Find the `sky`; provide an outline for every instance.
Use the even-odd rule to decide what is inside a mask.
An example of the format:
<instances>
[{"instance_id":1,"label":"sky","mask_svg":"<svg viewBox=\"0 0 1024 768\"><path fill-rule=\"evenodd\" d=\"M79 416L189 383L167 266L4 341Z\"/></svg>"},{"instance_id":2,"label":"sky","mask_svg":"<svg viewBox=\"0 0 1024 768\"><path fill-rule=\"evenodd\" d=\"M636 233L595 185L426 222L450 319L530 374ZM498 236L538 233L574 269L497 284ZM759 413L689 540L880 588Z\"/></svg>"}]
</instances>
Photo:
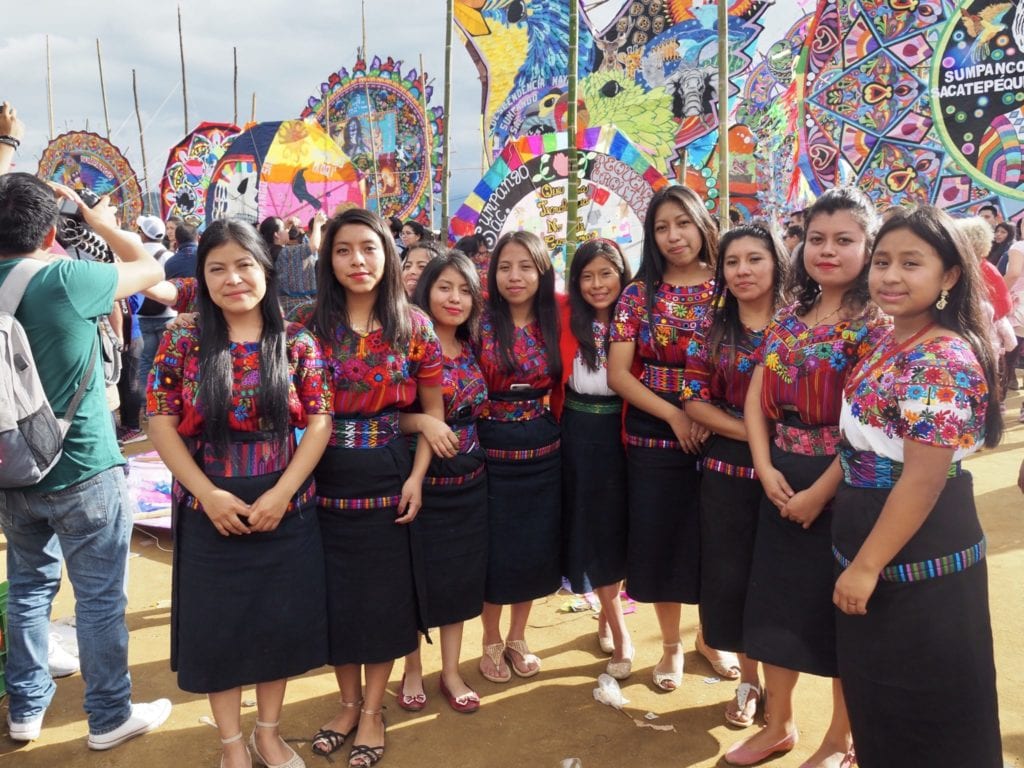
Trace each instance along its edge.
<instances>
[{"instance_id":1,"label":"sky","mask_svg":"<svg viewBox=\"0 0 1024 768\"><path fill-rule=\"evenodd\" d=\"M289 3L273 0L94 0L84 3L61 0L7 0L0 35L0 99L13 103L28 132L16 157L16 169L34 173L48 139L46 41L49 35L55 134L81 129L106 134L95 40L100 40L112 142L125 154L142 183L144 169L132 91L132 68L136 71L149 189L157 190L169 149L185 135L176 12L180 4L184 42L190 131L203 120L230 122L234 117L232 47L239 49L239 120L243 123L250 118L253 91L256 95L256 120L294 119L331 73L353 65L362 40L360 0L305 0ZM403 72L418 67L420 54L434 89L431 106L443 103L445 0L365 0L367 54L403 60ZM454 213L482 175L481 90L478 72L457 32L453 34L451 146L449 212ZM779 39L799 13L793 0L781 0L766 15L765 44ZM590 11L597 29L606 25L625 2L610 0Z\"/></svg>"}]
</instances>

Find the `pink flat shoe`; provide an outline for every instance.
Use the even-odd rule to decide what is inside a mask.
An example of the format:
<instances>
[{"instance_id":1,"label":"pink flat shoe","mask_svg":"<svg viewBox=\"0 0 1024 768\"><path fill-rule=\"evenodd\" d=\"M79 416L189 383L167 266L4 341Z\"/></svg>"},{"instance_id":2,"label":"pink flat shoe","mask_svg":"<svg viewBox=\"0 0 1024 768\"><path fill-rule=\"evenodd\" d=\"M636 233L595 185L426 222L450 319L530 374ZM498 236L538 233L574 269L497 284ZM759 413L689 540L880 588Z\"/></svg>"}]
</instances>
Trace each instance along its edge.
<instances>
[{"instance_id":1,"label":"pink flat shoe","mask_svg":"<svg viewBox=\"0 0 1024 768\"><path fill-rule=\"evenodd\" d=\"M798 739L797 733L792 732L768 747L758 750L752 749L746 746L748 739L733 745L726 753L724 757L726 763L736 766L747 766L754 765L763 761L774 755L789 752L796 746Z\"/></svg>"},{"instance_id":2,"label":"pink flat shoe","mask_svg":"<svg viewBox=\"0 0 1024 768\"><path fill-rule=\"evenodd\" d=\"M397 702L400 708L406 711L413 712L417 712L421 711L426 707L427 697L425 693L410 695L405 694L404 690L405 680L404 674L397 693Z\"/></svg>"}]
</instances>

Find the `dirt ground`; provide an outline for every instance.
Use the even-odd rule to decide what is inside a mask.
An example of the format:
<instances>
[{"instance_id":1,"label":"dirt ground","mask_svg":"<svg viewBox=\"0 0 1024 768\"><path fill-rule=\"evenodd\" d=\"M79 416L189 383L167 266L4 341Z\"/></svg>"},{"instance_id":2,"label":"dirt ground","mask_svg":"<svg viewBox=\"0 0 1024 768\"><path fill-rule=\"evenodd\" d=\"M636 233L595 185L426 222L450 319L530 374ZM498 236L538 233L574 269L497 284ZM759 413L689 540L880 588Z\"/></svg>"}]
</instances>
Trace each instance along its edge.
<instances>
[{"instance_id":1,"label":"dirt ground","mask_svg":"<svg viewBox=\"0 0 1024 768\"><path fill-rule=\"evenodd\" d=\"M696 608L683 607L683 637L689 646L683 686L673 694L655 693L650 676L660 653L660 639L652 607L641 605L626 619L638 649L632 677L622 685L629 702L621 713L594 701L592 691L607 659L597 648L594 614L557 611L570 597L558 594L536 602L531 618L530 644L543 661L542 674L501 686L483 680L476 669L480 645L479 622L467 622L461 672L483 697L482 709L471 717L453 712L438 693L438 646L424 646L428 707L419 714L404 713L393 701L400 677L398 664L389 684L386 766L496 768L526 765L556 768L567 758L579 758L583 768L721 766L723 752L744 733L725 726L721 713L734 685L714 678L712 668L691 648L697 621ZM133 538L127 623L131 633L130 658L135 701L167 696L175 703L170 719L158 731L108 752L93 753L86 749L81 675L60 680L40 739L26 746L9 740L0 726L0 765L36 768L63 765L106 767L145 766L149 768L216 767L220 750L215 730L202 720L210 715L205 698L180 691L168 666L171 545L166 533L155 540L137 531ZM1018 644L1024 633L1024 601L1020 585L1024 569L1024 498L1014 484L1024 449L1024 426L1016 423L1020 394L1007 399L1008 430L1002 445L966 462L974 477L978 504L989 541L989 573L1005 764L1024 768L1024 657ZM332 673L325 668L290 682L281 730L312 767L324 762L309 751L309 736L334 713L339 698ZM796 767L815 749L830 714L829 682L804 676L797 689L797 713L802 741L792 753L769 764ZM70 585L64 585L54 607L55 619L74 612ZM244 712L246 733L256 719L254 705ZM150 450L148 442L132 446L132 453ZM343 750L333 762L344 765ZM6 720L6 702L2 702L0 714Z\"/></svg>"}]
</instances>

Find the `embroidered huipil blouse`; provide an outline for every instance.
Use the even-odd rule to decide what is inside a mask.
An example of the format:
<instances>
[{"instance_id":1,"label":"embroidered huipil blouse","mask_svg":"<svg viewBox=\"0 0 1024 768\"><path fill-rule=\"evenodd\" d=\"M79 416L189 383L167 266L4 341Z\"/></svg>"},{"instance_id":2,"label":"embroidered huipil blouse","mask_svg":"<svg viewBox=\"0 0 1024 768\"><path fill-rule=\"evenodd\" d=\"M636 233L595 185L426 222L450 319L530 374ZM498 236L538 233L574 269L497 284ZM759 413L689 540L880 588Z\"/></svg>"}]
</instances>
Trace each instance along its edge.
<instances>
[{"instance_id":1,"label":"embroidered huipil blouse","mask_svg":"<svg viewBox=\"0 0 1024 768\"><path fill-rule=\"evenodd\" d=\"M763 341L755 355L755 362L764 365L761 399L762 410L768 419L781 420L783 408L794 410L804 424L810 426L833 426L838 424L842 398L842 389L851 366L869 352L886 327L883 320L863 318L810 328L796 313L797 303L780 310L766 328Z\"/></svg>"},{"instance_id":2,"label":"embroidered huipil blouse","mask_svg":"<svg viewBox=\"0 0 1024 768\"><path fill-rule=\"evenodd\" d=\"M708 402L734 416L741 416L753 371L757 363L757 353L766 332L745 330L737 339L736 347L729 347L723 342L716 361L712 361L713 351L707 347L707 340L711 330L713 315L709 312L704 318L689 342L682 399Z\"/></svg>"},{"instance_id":3,"label":"embroidered huipil blouse","mask_svg":"<svg viewBox=\"0 0 1024 768\"><path fill-rule=\"evenodd\" d=\"M549 390L553 384L548 365L547 352L540 325L536 320L521 328L513 328L513 339L512 358L515 365L511 372L504 369L495 329L489 314L485 313L481 323L481 338L478 362L490 394L515 395L512 385L523 385L534 390ZM538 400L515 400L507 402L488 399L484 405L480 418L493 418L503 421L522 421L536 418L545 410Z\"/></svg>"},{"instance_id":4,"label":"embroidered huipil blouse","mask_svg":"<svg viewBox=\"0 0 1024 768\"><path fill-rule=\"evenodd\" d=\"M407 407L416 400L418 385L442 386L442 357L440 345L429 319L421 310L410 306L411 336L406 348L396 348L385 339L381 328L362 336L340 322L335 330L334 338L323 344L328 376L333 388L332 410L336 417L346 418L372 416L386 409ZM294 314L299 322L306 323L312 313L312 304L297 308Z\"/></svg>"},{"instance_id":5,"label":"embroidered huipil blouse","mask_svg":"<svg viewBox=\"0 0 1024 768\"><path fill-rule=\"evenodd\" d=\"M168 415L181 417L176 431L183 437L190 438L203 434L204 415L195 403L200 381L199 350L199 330L194 325L174 329L163 336L155 358L147 389L147 414L151 416ZM293 427L305 428L308 415L330 414L330 391L323 354L313 334L301 325L288 323L286 327L289 368L289 386L288 403L290 422ZM230 345L233 379L228 425L231 430L242 432L256 432L262 429L258 406L260 389L259 342L232 343Z\"/></svg>"},{"instance_id":6,"label":"embroidered huipil blouse","mask_svg":"<svg viewBox=\"0 0 1024 768\"><path fill-rule=\"evenodd\" d=\"M607 339L611 325L595 319L592 323L592 331L596 349L597 371L591 370L584 361L580 351L573 357L571 370L568 381L568 385L574 392L585 395L604 396L612 396L616 394L607 384ZM567 328L563 332L572 333Z\"/></svg>"},{"instance_id":7,"label":"embroidered huipil blouse","mask_svg":"<svg viewBox=\"0 0 1024 768\"><path fill-rule=\"evenodd\" d=\"M876 348L857 365L851 374L844 392L840 425L844 438L854 450L869 452L896 462L904 461L904 439L932 446L955 449L952 461L958 461L979 449L984 443L984 424L989 395L984 373L967 341L953 337L935 337L892 355L892 350L897 346L890 328L880 340Z\"/></svg>"},{"instance_id":8,"label":"embroidered huipil blouse","mask_svg":"<svg viewBox=\"0 0 1024 768\"><path fill-rule=\"evenodd\" d=\"M460 439L459 453L467 453L477 446L475 423L483 411L487 396L487 389L483 374L469 345L463 344L462 350L456 358L443 357L443 396L446 422L454 428Z\"/></svg>"}]
</instances>

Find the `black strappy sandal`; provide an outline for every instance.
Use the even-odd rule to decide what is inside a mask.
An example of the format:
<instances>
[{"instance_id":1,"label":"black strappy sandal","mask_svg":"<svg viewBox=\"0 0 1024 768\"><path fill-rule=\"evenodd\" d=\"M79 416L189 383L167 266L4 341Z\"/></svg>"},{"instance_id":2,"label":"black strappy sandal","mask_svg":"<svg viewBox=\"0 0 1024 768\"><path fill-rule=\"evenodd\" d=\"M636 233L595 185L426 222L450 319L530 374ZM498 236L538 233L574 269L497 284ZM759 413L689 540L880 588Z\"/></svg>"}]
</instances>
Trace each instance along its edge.
<instances>
[{"instance_id":1,"label":"black strappy sandal","mask_svg":"<svg viewBox=\"0 0 1024 768\"><path fill-rule=\"evenodd\" d=\"M326 757L332 754L341 748L347 739L356 728L351 729L349 732L343 733L327 728L321 728L312 738L311 748L315 755ZM341 701L342 707L350 708L361 707L362 700L355 702L349 702Z\"/></svg>"},{"instance_id":2,"label":"black strappy sandal","mask_svg":"<svg viewBox=\"0 0 1024 768\"><path fill-rule=\"evenodd\" d=\"M348 764L350 768L370 768L378 763L383 757L385 749L384 745L376 746L361 745L357 744L351 750ZM372 715L382 714L382 709L376 710L377 711L361 709L361 714ZM384 727L386 736L386 724L382 718L382 724Z\"/></svg>"}]
</instances>

